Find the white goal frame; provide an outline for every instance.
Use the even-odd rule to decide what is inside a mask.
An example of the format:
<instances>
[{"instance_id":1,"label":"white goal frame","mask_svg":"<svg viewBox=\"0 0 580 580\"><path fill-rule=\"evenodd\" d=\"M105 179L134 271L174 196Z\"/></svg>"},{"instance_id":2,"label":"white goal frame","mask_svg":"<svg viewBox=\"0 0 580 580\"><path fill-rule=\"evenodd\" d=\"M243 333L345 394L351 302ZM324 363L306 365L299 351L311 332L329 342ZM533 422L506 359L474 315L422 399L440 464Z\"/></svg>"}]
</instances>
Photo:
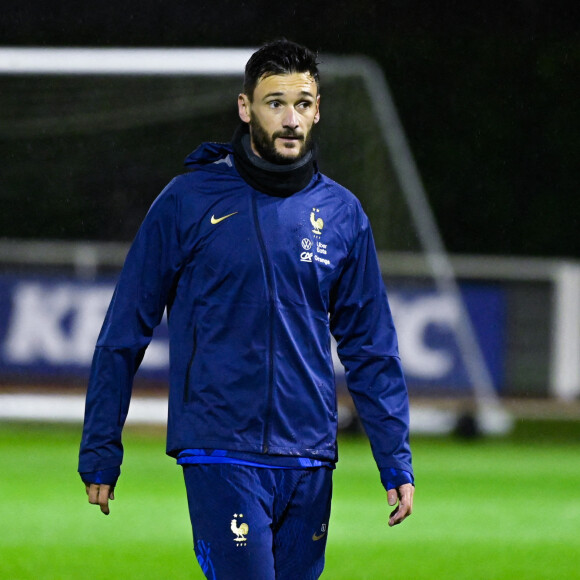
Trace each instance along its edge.
<instances>
[{"instance_id":1,"label":"white goal frame","mask_svg":"<svg viewBox=\"0 0 580 580\"><path fill-rule=\"evenodd\" d=\"M461 314L458 329L458 342L473 389L479 426L486 432L505 432L510 428L511 422L494 388L490 373L478 343L466 308L460 294L451 262L445 249L423 185L394 104L384 73L375 61L365 57L322 55L321 74L333 77L359 77L372 97L374 112L383 139L391 156L391 160L424 252L425 258L437 287L441 292L453 297ZM0 75L75 75L144 75L175 76L179 75L242 76L246 62L255 48L198 48L176 49L141 48L21 48L0 47Z\"/></svg>"}]
</instances>

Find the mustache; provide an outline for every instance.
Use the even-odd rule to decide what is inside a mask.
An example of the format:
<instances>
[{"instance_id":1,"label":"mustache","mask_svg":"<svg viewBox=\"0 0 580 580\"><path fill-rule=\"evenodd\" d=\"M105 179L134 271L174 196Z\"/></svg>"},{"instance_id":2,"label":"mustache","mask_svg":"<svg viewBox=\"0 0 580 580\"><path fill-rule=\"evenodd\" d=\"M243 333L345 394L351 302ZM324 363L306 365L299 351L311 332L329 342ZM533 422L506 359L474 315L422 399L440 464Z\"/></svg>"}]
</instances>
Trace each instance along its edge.
<instances>
[{"instance_id":1,"label":"mustache","mask_svg":"<svg viewBox=\"0 0 580 580\"><path fill-rule=\"evenodd\" d=\"M280 138L293 138L299 140L304 140L304 135L301 134L291 129L287 129L287 130L275 132L273 135L273 139Z\"/></svg>"}]
</instances>

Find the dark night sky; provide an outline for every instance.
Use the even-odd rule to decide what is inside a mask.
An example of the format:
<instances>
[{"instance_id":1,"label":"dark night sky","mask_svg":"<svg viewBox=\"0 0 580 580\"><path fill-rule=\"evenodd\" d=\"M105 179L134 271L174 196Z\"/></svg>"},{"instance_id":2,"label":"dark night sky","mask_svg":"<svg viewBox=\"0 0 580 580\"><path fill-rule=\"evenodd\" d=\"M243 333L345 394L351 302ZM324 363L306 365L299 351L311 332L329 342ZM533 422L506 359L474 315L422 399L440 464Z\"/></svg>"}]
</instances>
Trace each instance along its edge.
<instances>
[{"instance_id":1,"label":"dark night sky","mask_svg":"<svg viewBox=\"0 0 580 580\"><path fill-rule=\"evenodd\" d=\"M4 0L0 26L0 44L46 46L253 46L282 35L327 53L358 53L375 57L385 72L448 249L463 252L580 257L579 144L580 46L580 2L551 0L490 1L486 2L407 0L309 3L217 0L209 1L140 2L128 0L116 6L110 3L58 3L57 7L38 0L19 2Z\"/></svg>"}]
</instances>

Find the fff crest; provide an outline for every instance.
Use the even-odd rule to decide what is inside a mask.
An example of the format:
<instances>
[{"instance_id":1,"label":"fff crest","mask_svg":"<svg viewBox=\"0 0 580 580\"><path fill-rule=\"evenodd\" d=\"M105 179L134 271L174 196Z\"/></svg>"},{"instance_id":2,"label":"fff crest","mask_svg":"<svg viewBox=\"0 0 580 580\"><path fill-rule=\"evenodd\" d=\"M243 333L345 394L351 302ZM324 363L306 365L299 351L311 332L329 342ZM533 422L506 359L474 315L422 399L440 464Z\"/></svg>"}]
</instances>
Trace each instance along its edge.
<instances>
[{"instance_id":1,"label":"fff crest","mask_svg":"<svg viewBox=\"0 0 580 580\"><path fill-rule=\"evenodd\" d=\"M312 232L316 235L321 235L321 231L324 226L324 221L320 218L315 216L320 210L316 208L313 208L310 214L310 221L313 228Z\"/></svg>"}]
</instances>

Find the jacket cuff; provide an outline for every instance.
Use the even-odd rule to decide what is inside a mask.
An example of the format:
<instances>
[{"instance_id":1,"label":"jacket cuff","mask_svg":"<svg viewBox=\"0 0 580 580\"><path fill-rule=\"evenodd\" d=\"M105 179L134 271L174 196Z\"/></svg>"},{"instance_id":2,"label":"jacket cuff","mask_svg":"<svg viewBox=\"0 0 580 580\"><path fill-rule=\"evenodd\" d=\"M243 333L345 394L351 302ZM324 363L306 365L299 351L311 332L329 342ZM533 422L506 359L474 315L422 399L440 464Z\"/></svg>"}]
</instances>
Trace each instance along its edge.
<instances>
[{"instance_id":1,"label":"jacket cuff","mask_svg":"<svg viewBox=\"0 0 580 580\"><path fill-rule=\"evenodd\" d=\"M120 466L91 472L80 472L80 476L85 484L99 484L115 486L120 474Z\"/></svg>"},{"instance_id":2,"label":"jacket cuff","mask_svg":"<svg viewBox=\"0 0 580 580\"><path fill-rule=\"evenodd\" d=\"M386 490L395 489L402 485L410 483L414 485L414 476L409 472L404 470L392 468L382 468L380 472L381 481Z\"/></svg>"}]
</instances>

